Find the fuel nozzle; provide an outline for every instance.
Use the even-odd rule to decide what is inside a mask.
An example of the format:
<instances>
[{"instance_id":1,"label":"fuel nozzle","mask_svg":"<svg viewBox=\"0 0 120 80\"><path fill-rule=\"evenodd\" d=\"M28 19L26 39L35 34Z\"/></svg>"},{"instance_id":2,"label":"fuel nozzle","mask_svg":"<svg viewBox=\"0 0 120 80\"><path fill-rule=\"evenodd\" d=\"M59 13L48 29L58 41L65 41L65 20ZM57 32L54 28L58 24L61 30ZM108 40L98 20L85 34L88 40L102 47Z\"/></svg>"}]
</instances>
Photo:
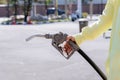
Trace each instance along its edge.
<instances>
[{"instance_id":1,"label":"fuel nozzle","mask_svg":"<svg viewBox=\"0 0 120 80\"><path fill-rule=\"evenodd\" d=\"M36 37L42 37L48 39L52 39L53 35L47 34L44 35L40 34L35 34L37 35L33 35L27 38L26 41L30 41L32 39Z\"/></svg>"},{"instance_id":2,"label":"fuel nozzle","mask_svg":"<svg viewBox=\"0 0 120 80\"><path fill-rule=\"evenodd\" d=\"M70 52L71 53L66 53L64 50L64 46L63 46L66 40L68 35L65 33L60 32L55 34L50 34L40 35L42 34L33 35L27 38L26 41L32 40L31 39L36 37L40 37L48 39L52 39L52 43L53 47L54 47L67 59L69 59L72 55L74 52L75 50L76 52L76 49L80 47L76 46L74 42L70 41L68 42L72 49Z\"/></svg>"}]
</instances>

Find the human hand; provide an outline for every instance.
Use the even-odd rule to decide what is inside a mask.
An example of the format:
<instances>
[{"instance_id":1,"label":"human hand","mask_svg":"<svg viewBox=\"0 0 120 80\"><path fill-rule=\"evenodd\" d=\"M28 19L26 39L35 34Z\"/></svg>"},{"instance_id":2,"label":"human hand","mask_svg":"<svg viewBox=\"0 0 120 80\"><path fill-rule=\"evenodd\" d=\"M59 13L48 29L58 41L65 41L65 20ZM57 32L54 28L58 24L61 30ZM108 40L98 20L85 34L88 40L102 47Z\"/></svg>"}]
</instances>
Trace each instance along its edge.
<instances>
[{"instance_id":1,"label":"human hand","mask_svg":"<svg viewBox=\"0 0 120 80\"><path fill-rule=\"evenodd\" d=\"M64 47L64 51L68 54L66 55L70 55L70 54L72 50L72 46L67 42L71 40L71 41L75 42L75 38L72 36L67 36L67 37Z\"/></svg>"}]
</instances>

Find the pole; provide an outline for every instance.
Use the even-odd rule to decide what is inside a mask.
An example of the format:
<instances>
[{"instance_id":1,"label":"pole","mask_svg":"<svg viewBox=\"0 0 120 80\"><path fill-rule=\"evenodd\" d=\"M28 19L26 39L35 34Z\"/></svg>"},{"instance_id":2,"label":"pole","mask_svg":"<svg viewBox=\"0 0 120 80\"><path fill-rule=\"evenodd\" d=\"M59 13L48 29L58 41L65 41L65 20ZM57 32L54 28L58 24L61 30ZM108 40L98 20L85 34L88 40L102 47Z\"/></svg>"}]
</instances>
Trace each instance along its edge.
<instances>
[{"instance_id":1,"label":"pole","mask_svg":"<svg viewBox=\"0 0 120 80\"><path fill-rule=\"evenodd\" d=\"M68 5L68 1L66 0L65 0L65 13L67 16L68 12L67 14L68 10L67 5Z\"/></svg>"},{"instance_id":2,"label":"pole","mask_svg":"<svg viewBox=\"0 0 120 80\"><path fill-rule=\"evenodd\" d=\"M82 17L82 1L81 0L77 0L77 11L80 15L78 16Z\"/></svg>"},{"instance_id":3,"label":"pole","mask_svg":"<svg viewBox=\"0 0 120 80\"><path fill-rule=\"evenodd\" d=\"M55 0L55 15L58 16L58 0Z\"/></svg>"},{"instance_id":4,"label":"pole","mask_svg":"<svg viewBox=\"0 0 120 80\"><path fill-rule=\"evenodd\" d=\"M90 0L90 19L92 19L93 13L93 0Z\"/></svg>"},{"instance_id":5,"label":"pole","mask_svg":"<svg viewBox=\"0 0 120 80\"><path fill-rule=\"evenodd\" d=\"M102 15L103 7L103 0L101 0L101 13Z\"/></svg>"},{"instance_id":6,"label":"pole","mask_svg":"<svg viewBox=\"0 0 120 80\"><path fill-rule=\"evenodd\" d=\"M37 16L34 14L36 14L35 9L36 11L35 6L35 2L36 1L32 0L32 5L31 16L33 17Z\"/></svg>"},{"instance_id":7,"label":"pole","mask_svg":"<svg viewBox=\"0 0 120 80\"><path fill-rule=\"evenodd\" d=\"M10 15L9 12L9 0L7 0L7 15L8 19Z\"/></svg>"},{"instance_id":8,"label":"pole","mask_svg":"<svg viewBox=\"0 0 120 80\"><path fill-rule=\"evenodd\" d=\"M26 17L26 9L27 11L26 6L27 4L26 0L24 0L24 22L26 23L27 22Z\"/></svg>"},{"instance_id":9,"label":"pole","mask_svg":"<svg viewBox=\"0 0 120 80\"><path fill-rule=\"evenodd\" d=\"M15 12L14 14L15 18L15 23L17 20L17 6L18 8L17 0L15 0L14 6Z\"/></svg>"}]
</instances>

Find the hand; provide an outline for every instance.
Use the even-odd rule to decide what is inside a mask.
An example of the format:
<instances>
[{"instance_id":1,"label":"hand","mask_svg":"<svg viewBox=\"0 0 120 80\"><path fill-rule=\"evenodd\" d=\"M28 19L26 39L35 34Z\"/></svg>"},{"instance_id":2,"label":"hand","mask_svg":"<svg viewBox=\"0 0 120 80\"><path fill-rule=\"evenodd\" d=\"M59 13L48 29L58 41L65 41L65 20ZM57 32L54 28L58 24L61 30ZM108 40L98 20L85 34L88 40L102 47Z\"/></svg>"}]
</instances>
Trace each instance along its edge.
<instances>
[{"instance_id":1,"label":"hand","mask_svg":"<svg viewBox=\"0 0 120 80\"><path fill-rule=\"evenodd\" d=\"M75 38L72 36L67 36L66 42L64 46L64 51L68 54L66 55L70 55L71 50L72 52L72 47L68 44L68 40L69 42L70 40L74 42L75 42Z\"/></svg>"}]
</instances>

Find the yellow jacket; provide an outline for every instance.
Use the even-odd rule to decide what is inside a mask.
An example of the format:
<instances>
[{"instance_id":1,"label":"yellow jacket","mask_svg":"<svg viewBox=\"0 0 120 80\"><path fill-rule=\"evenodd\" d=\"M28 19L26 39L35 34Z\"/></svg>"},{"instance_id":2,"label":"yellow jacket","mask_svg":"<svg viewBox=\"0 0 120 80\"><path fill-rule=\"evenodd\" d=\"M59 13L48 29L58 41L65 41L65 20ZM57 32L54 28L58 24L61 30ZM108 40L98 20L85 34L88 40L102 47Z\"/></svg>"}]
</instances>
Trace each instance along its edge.
<instances>
[{"instance_id":1,"label":"yellow jacket","mask_svg":"<svg viewBox=\"0 0 120 80\"><path fill-rule=\"evenodd\" d=\"M86 40L91 40L95 38L107 30L111 27L112 27L111 39L110 44L109 54L108 58L106 62L106 68L108 75L107 73L108 80L120 80L120 0L108 0L102 15L101 16L98 22L91 26L88 26L82 29L82 33L81 33L74 35L76 43L79 45Z\"/></svg>"}]
</instances>

